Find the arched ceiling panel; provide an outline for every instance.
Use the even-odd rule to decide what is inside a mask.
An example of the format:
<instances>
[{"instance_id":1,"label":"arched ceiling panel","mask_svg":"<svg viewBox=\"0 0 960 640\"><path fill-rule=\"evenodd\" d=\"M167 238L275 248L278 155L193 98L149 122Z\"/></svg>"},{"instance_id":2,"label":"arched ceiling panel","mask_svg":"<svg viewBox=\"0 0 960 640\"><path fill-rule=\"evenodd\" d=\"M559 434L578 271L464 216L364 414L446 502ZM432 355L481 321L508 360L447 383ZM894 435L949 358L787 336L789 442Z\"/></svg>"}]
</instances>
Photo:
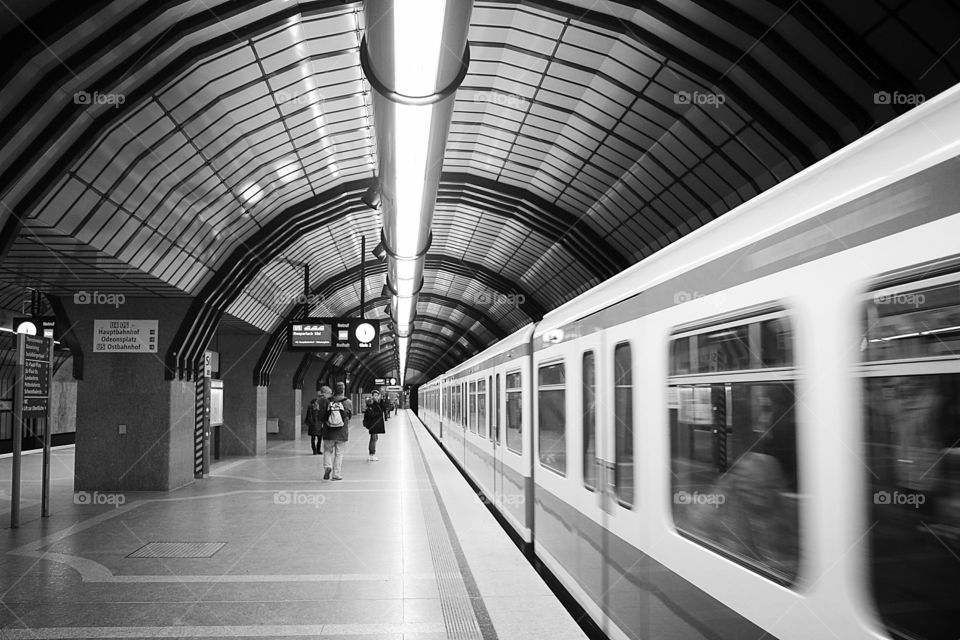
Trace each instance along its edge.
<instances>
[{"instance_id":1,"label":"arched ceiling panel","mask_svg":"<svg viewBox=\"0 0 960 640\"><path fill-rule=\"evenodd\" d=\"M884 93L929 98L957 81L960 51L948 26L960 19L957 7L940 2L859 2L856 10L815 1L766 0L741 5L700 0L639 2L477 0L470 32L472 64L456 98L430 252L447 262L427 264L424 294L434 296L420 312L467 327L475 318L443 300L462 300L503 328L516 328L786 178L912 106L876 97ZM359 304L360 235L377 242L379 215L346 202L342 188L362 189L376 165L367 86L360 72L358 50L363 18L360 3L333 2L132 0L128 2L54 3L35 12L25 27L8 30L14 64L0 73L5 99L0 105L1 278L5 287L34 286L59 294L95 287L133 295L204 295L199 304L269 331L288 317L292 305L275 303L302 293L302 275L292 263L309 262L314 283L351 273L318 309L330 313ZM123 104L80 104L77 95L123 96ZM297 236L277 224L286 214L312 230ZM366 298L378 297L383 273L368 279ZM234 263L246 248L256 275ZM520 309L507 282L531 297Z\"/></svg>"}]
</instances>

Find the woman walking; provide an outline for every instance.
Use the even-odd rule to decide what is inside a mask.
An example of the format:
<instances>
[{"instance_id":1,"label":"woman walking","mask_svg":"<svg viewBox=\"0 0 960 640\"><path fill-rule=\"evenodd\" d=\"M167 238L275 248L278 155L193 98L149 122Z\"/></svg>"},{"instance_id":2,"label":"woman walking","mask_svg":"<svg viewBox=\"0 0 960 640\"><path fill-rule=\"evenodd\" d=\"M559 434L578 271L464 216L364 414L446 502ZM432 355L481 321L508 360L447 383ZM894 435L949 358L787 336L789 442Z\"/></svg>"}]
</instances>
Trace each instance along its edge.
<instances>
[{"instance_id":1,"label":"woman walking","mask_svg":"<svg viewBox=\"0 0 960 640\"><path fill-rule=\"evenodd\" d=\"M308 407L305 418L305 422L308 428L308 434L311 439L311 446L313 455L322 455L321 440L322 418L325 407L327 397L331 391L329 387L323 386L317 393L316 397L312 399Z\"/></svg>"},{"instance_id":2,"label":"woman walking","mask_svg":"<svg viewBox=\"0 0 960 640\"><path fill-rule=\"evenodd\" d=\"M373 391L373 397L366 400L366 406L363 419L363 425L367 428L369 433L368 456L368 461L378 461L379 459L376 454L376 446L379 434L385 433L384 416L378 398L379 392Z\"/></svg>"}]
</instances>

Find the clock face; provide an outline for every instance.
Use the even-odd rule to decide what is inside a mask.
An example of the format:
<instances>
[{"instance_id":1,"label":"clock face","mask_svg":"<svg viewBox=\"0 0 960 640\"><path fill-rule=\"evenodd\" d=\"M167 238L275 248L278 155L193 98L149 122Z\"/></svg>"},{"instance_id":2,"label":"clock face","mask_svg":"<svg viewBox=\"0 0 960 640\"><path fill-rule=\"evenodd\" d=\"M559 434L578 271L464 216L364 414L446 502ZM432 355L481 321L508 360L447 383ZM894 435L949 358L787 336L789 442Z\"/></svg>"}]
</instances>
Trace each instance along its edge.
<instances>
[{"instance_id":1,"label":"clock face","mask_svg":"<svg viewBox=\"0 0 960 640\"><path fill-rule=\"evenodd\" d=\"M375 328L369 323L361 323L356 327L355 334L359 342L364 343L370 343L374 338L376 334Z\"/></svg>"},{"instance_id":2,"label":"clock face","mask_svg":"<svg viewBox=\"0 0 960 640\"><path fill-rule=\"evenodd\" d=\"M37 327L33 322L29 321L24 321L19 324L16 328L16 333L22 333L33 336L37 335Z\"/></svg>"}]
</instances>

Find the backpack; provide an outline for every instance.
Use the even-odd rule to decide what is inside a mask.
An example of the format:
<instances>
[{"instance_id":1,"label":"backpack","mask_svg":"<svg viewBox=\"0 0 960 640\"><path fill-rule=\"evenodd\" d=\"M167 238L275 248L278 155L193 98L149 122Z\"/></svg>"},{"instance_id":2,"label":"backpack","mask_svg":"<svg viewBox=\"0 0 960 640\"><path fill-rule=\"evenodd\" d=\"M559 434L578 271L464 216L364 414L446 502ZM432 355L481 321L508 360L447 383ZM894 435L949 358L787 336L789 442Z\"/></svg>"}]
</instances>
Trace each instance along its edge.
<instances>
[{"instance_id":1,"label":"backpack","mask_svg":"<svg viewBox=\"0 0 960 640\"><path fill-rule=\"evenodd\" d=\"M327 423L329 427L334 428L343 427L345 423L343 416L345 409L341 401L331 401L328 407L328 416Z\"/></svg>"}]
</instances>

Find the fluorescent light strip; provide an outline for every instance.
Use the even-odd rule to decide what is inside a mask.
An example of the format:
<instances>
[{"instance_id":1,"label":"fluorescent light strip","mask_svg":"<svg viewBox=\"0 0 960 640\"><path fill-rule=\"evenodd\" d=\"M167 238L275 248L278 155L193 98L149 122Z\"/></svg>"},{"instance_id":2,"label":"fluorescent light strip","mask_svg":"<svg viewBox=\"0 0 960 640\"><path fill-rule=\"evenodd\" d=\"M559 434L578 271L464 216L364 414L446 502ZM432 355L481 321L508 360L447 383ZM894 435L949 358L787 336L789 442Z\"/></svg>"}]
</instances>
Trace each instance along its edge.
<instances>
[{"instance_id":1,"label":"fluorescent light strip","mask_svg":"<svg viewBox=\"0 0 960 640\"><path fill-rule=\"evenodd\" d=\"M435 93L443 33L443 25L446 9L446 0L396 0L393 4L394 56L395 89L402 94L412 96L426 96Z\"/></svg>"}]
</instances>

